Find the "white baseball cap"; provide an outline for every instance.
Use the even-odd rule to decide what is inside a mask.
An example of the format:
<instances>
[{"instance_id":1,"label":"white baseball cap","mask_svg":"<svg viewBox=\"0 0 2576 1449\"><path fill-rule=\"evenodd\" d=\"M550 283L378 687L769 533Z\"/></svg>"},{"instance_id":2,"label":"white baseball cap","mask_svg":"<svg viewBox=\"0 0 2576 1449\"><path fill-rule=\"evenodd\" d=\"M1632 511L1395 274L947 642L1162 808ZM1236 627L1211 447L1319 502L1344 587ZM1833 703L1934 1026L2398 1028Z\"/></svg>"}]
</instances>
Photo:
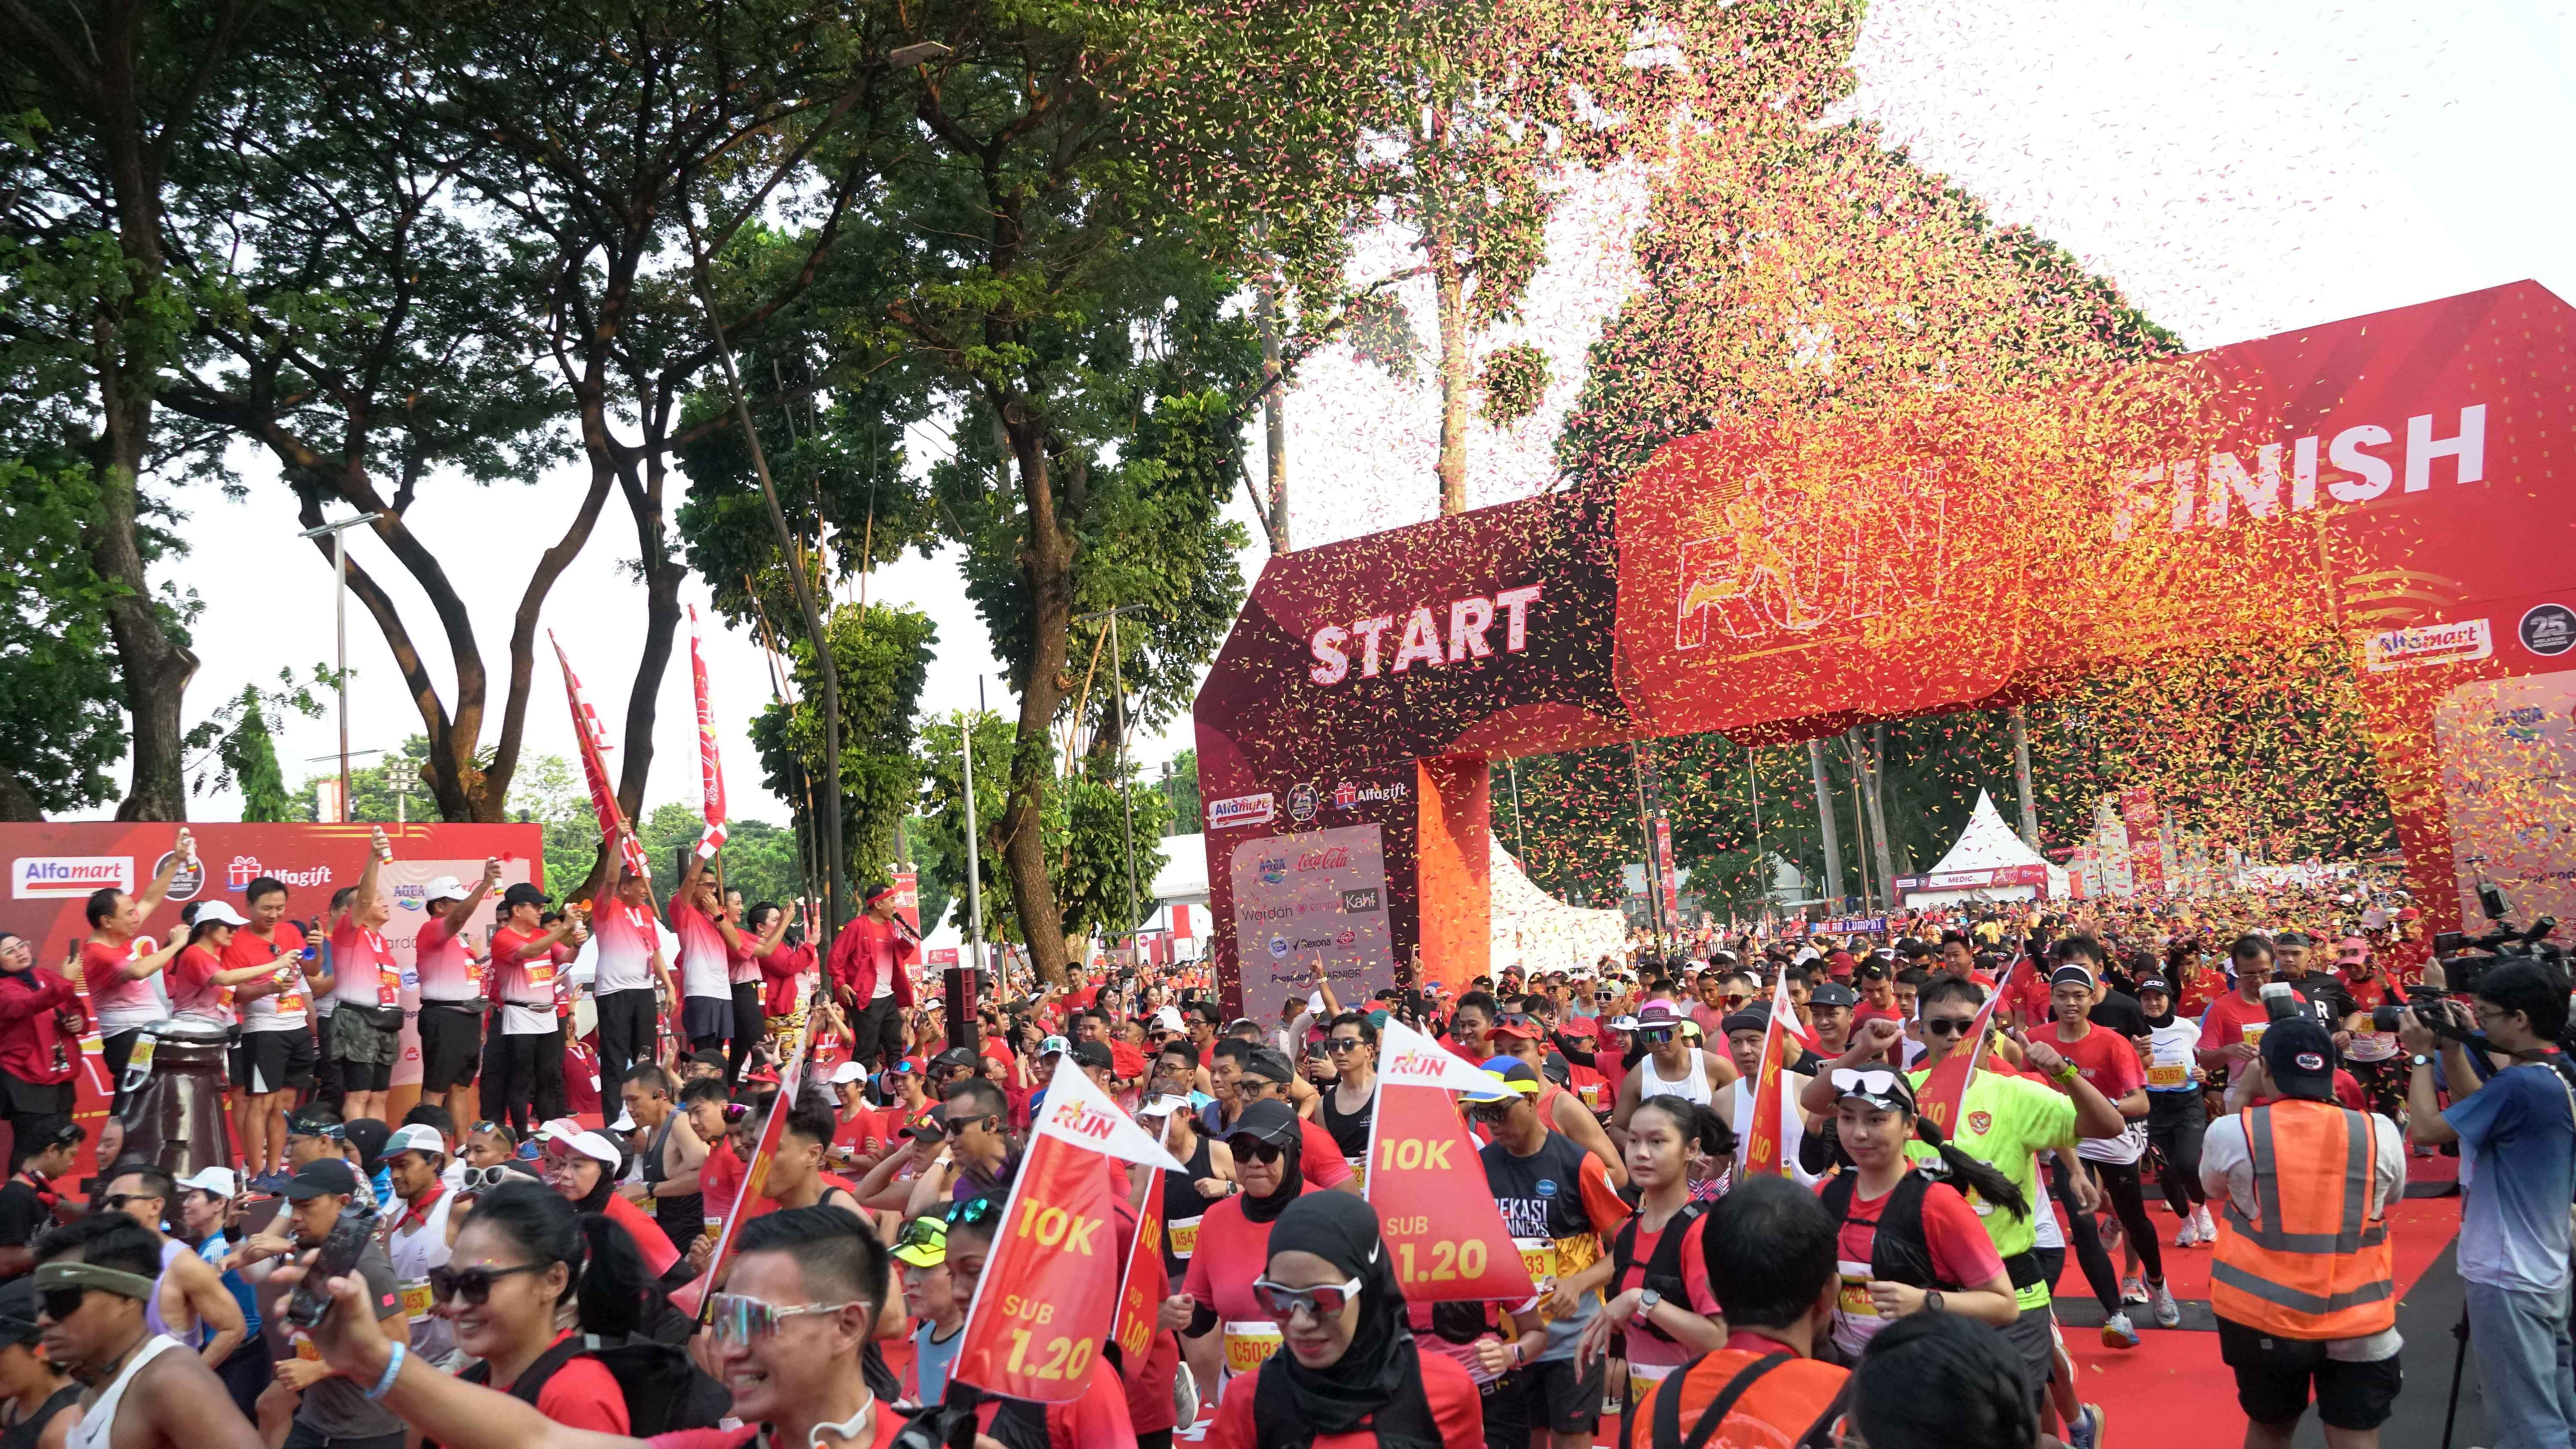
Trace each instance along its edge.
<instances>
[{"instance_id":1,"label":"white baseball cap","mask_svg":"<svg viewBox=\"0 0 2576 1449\"><path fill-rule=\"evenodd\" d=\"M1176 1111L1187 1111L1190 1106L1189 1099L1183 1096L1167 1094L1149 1099L1140 1104L1136 1112L1137 1118L1167 1117Z\"/></svg>"},{"instance_id":2,"label":"white baseball cap","mask_svg":"<svg viewBox=\"0 0 2576 1449\"><path fill-rule=\"evenodd\" d=\"M828 1079L829 1084L836 1086L854 1082L864 1081L869 1074L866 1066L855 1060L841 1062L831 1070Z\"/></svg>"},{"instance_id":3,"label":"white baseball cap","mask_svg":"<svg viewBox=\"0 0 2576 1449\"><path fill-rule=\"evenodd\" d=\"M218 1166L209 1166L188 1177L177 1179L176 1186L206 1192L215 1196L228 1199L237 1191L237 1179L231 1169Z\"/></svg>"},{"instance_id":4,"label":"white baseball cap","mask_svg":"<svg viewBox=\"0 0 2576 1449\"><path fill-rule=\"evenodd\" d=\"M388 1139L380 1156L385 1159L406 1151L443 1156L449 1152L444 1138L435 1127L425 1123L414 1123L399 1128Z\"/></svg>"},{"instance_id":5,"label":"white baseball cap","mask_svg":"<svg viewBox=\"0 0 2576 1449\"><path fill-rule=\"evenodd\" d=\"M552 1139L552 1144L562 1149L562 1155L580 1155L594 1159L613 1169L622 1161L623 1153L600 1132L593 1130L583 1130L578 1132L560 1135Z\"/></svg>"},{"instance_id":6,"label":"white baseball cap","mask_svg":"<svg viewBox=\"0 0 2576 1449\"><path fill-rule=\"evenodd\" d=\"M191 925L219 923L238 927L248 925L248 921L227 903L219 900L210 900L199 903L191 918Z\"/></svg>"},{"instance_id":7,"label":"white baseball cap","mask_svg":"<svg viewBox=\"0 0 2576 1449\"><path fill-rule=\"evenodd\" d=\"M423 891L424 901L462 900L470 893L457 877L450 875L441 875L428 882Z\"/></svg>"},{"instance_id":8,"label":"white baseball cap","mask_svg":"<svg viewBox=\"0 0 2576 1449\"><path fill-rule=\"evenodd\" d=\"M1158 1029L1175 1032L1186 1031L1186 1026L1177 1008L1167 1005L1158 1010L1153 1019L1153 1026Z\"/></svg>"}]
</instances>

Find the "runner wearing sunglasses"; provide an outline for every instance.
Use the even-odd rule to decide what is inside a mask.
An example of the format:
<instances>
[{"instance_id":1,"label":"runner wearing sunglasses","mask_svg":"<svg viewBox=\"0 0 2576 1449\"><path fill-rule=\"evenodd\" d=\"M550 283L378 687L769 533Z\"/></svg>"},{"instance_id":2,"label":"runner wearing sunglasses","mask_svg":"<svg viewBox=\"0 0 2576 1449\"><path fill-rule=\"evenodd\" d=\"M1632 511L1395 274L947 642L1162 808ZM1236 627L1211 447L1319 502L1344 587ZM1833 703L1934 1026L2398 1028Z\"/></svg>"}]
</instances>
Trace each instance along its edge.
<instances>
[{"instance_id":1,"label":"runner wearing sunglasses","mask_svg":"<svg viewBox=\"0 0 2576 1449\"><path fill-rule=\"evenodd\" d=\"M1425 1353L1405 1330L1406 1304L1372 1207L1345 1194L1323 1193L1294 1202L1280 1214L1258 1259L1260 1273L1250 1287L1260 1311L1278 1325L1287 1349L1263 1362L1254 1384L1227 1396L1205 1440L1212 1449L1237 1449L1310 1443L1475 1446L1486 1443L1478 1391L1468 1372L1444 1354Z\"/></svg>"},{"instance_id":2,"label":"runner wearing sunglasses","mask_svg":"<svg viewBox=\"0 0 2576 1449\"><path fill-rule=\"evenodd\" d=\"M1498 1058L1508 1058L1526 1064L1538 1086L1534 1107L1545 1126L1597 1160L1607 1172L1612 1188L1625 1187L1628 1178L1617 1149L1599 1119L1581 1097L1547 1078L1544 1027L1535 1017L1516 1013L1506 1015L1488 1034ZM1482 1065L1491 1071L1493 1060Z\"/></svg>"},{"instance_id":3,"label":"runner wearing sunglasses","mask_svg":"<svg viewBox=\"0 0 2576 1449\"><path fill-rule=\"evenodd\" d=\"M1690 1036L1686 1018L1667 1002L1650 1002L1639 1012L1633 1040L1646 1051L1622 1080L1611 1126L1613 1140L1623 1144L1630 1120L1640 1102L1667 1094L1707 1107L1739 1077L1734 1065L1721 1055L1704 1050Z\"/></svg>"},{"instance_id":4,"label":"runner wearing sunglasses","mask_svg":"<svg viewBox=\"0 0 2576 1449\"><path fill-rule=\"evenodd\" d=\"M432 1270L427 1280L436 1314L450 1326L456 1346L479 1362L461 1377L515 1394L558 1424L622 1436L631 1428L624 1395L605 1365L580 1353L579 1333L601 1331L593 1321L557 1327L566 1309L573 1307L588 1264L622 1256L624 1274L598 1270L602 1283L621 1277L640 1284L642 1269L630 1242L598 1218L589 1236L568 1203L533 1182L508 1183L483 1196L458 1236L450 1261Z\"/></svg>"},{"instance_id":5,"label":"runner wearing sunglasses","mask_svg":"<svg viewBox=\"0 0 2576 1449\"><path fill-rule=\"evenodd\" d=\"M199 1356L146 1324L145 1310L160 1263L160 1250L152 1235L120 1213L102 1212L47 1232L34 1244L36 1316L46 1360L89 1387L80 1397L81 1418L71 1443L112 1449L263 1449L264 1439L235 1407L223 1383Z\"/></svg>"},{"instance_id":6,"label":"runner wearing sunglasses","mask_svg":"<svg viewBox=\"0 0 2576 1449\"><path fill-rule=\"evenodd\" d=\"M2002 1328L2018 1317L2015 1290L1962 1185L2003 1212L2026 1217L2032 1206L2003 1174L1947 1145L1935 1125L1917 1116L1914 1094L1902 1074L1890 1067L1835 1069L1829 1082L1838 1095L1837 1136L1855 1168L1825 1183L1819 1197L1837 1224L1840 1291L1832 1338L1847 1360L1855 1359L1886 1324L1918 1312L1953 1312ZM1905 1156L1906 1146L1918 1139L1932 1146L1949 1172L1949 1181L1932 1182Z\"/></svg>"},{"instance_id":7,"label":"runner wearing sunglasses","mask_svg":"<svg viewBox=\"0 0 2576 1449\"><path fill-rule=\"evenodd\" d=\"M1303 1141L1299 1120L1284 1102L1263 1099L1248 1106L1225 1140L1237 1172L1236 1193L1210 1207L1203 1216L1181 1296L1167 1302L1167 1310L1188 1309L1182 1349L1202 1390L1219 1384L1219 1363L1233 1376L1248 1372L1280 1346L1280 1334L1255 1297L1251 1284L1265 1259L1273 1222L1301 1195L1319 1190L1301 1174Z\"/></svg>"},{"instance_id":8,"label":"runner wearing sunglasses","mask_svg":"<svg viewBox=\"0 0 2576 1449\"><path fill-rule=\"evenodd\" d=\"M870 1391L860 1360L875 1334L889 1282L885 1249L845 1212L811 1208L771 1213L744 1224L723 1294L711 1295L706 1351L731 1395L735 1426L672 1431L651 1440L656 1449L796 1449L817 1444L863 1449L887 1449L907 1421ZM313 1335L324 1362L445 1449L640 1449L647 1441L568 1425L513 1396L440 1373L377 1333L368 1318L361 1285L345 1277L330 1284L334 1308Z\"/></svg>"}]
</instances>

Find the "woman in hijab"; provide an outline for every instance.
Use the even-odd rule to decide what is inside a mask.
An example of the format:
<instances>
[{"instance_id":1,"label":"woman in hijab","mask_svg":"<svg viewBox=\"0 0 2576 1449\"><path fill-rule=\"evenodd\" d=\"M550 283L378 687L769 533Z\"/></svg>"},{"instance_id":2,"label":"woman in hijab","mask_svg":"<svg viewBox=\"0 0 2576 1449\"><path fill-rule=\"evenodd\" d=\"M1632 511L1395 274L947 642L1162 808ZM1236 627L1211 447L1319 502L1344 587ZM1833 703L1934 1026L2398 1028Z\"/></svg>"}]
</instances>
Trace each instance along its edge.
<instances>
[{"instance_id":1,"label":"woman in hijab","mask_svg":"<svg viewBox=\"0 0 2576 1449\"><path fill-rule=\"evenodd\" d=\"M1483 1449L1484 1435L1479 1393L1467 1371L1442 1354L1423 1354L1406 1327L1406 1304L1372 1207L1350 1194L1321 1192L1290 1201L1272 1225L1264 1270L1253 1286L1264 1310L1284 1332L1285 1347L1262 1364L1254 1383L1226 1396L1206 1441L1215 1449Z\"/></svg>"},{"instance_id":2,"label":"woman in hijab","mask_svg":"<svg viewBox=\"0 0 2576 1449\"><path fill-rule=\"evenodd\" d=\"M1231 1193L1205 1209L1180 1295L1166 1301L1164 1322L1181 1328L1183 1354L1203 1392L1218 1392L1220 1366L1228 1377L1245 1375L1280 1347L1283 1333L1262 1307L1253 1289L1274 1225L1288 1206L1315 1189L1300 1171L1302 1132L1295 1111L1277 1099L1261 1099L1249 1104L1224 1139L1236 1169Z\"/></svg>"},{"instance_id":3,"label":"woman in hijab","mask_svg":"<svg viewBox=\"0 0 2576 1449\"><path fill-rule=\"evenodd\" d=\"M343 1153L360 1178L372 1185L380 1214L390 1210L395 1200L389 1169L382 1159L392 1131L384 1122L374 1119L359 1119L346 1123L343 1136Z\"/></svg>"}]
</instances>

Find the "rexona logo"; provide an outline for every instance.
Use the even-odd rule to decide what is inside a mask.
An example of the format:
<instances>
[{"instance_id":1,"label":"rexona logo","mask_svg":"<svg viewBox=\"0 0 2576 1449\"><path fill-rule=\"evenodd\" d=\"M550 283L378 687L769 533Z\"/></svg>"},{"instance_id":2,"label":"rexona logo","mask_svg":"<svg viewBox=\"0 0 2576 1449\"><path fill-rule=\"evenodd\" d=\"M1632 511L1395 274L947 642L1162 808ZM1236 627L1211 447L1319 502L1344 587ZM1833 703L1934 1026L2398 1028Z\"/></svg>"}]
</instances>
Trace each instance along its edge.
<instances>
[{"instance_id":1,"label":"rexona logo","mask_svg":"<svg viewBox=\"0 0 2576 1449\"><path fill-rule=\"evenodd\" d=\"M1492 657L1498 650L1489 637L1500 615L1504 632L1498 652L1509 654L1526 650L1529 606L1541 597L1542 585L1535 583L1500 591L1490 598L1476 594L1449 602L1445 635L1430 605L1418 605L1406 616L1390 662L1385 657L1384 637L1398 622L1393 614L1356 619L1347 627L1325 624L1310 637L1310 677L1317 685L1334 686L1350 676L1355 651L1360 679L1375 678L1383 671L1402 675L1414 666L1437 667Z\"/></svg>"},{"instance_id":2,"label":"rexona logo","mask_svg":"<svg viewBox=\"0 0 2576 1449\"><path fill-rule=\"evenodd\" d=\"M2439 664L2487 659L2494 653L2490 620L2482 619L2423 625L2377 632L2364 637L2366 666L2375 673Z\"/></svg>"},{"instance_id":3,"label":"rexona logo","mask_svg":"<svg viewBox=\"0 0 2576 1449\"><path fill-rule=\"evenodd\" d=\"M131 892L134 888L134 866L132 857L39 857L16 858L13 864L13 899L55 899L87 896L100 889L111 888Z\"/></svg>"},{"instance_id":4,"label":"rexona logo","mask_svg":"<svg viewBox=\"0 0 2576 1449\"><path fill-rule=\"evenodd\" d=\"M236 855L226 867L226 890L232 893L243 893L253 880L265 876L276 880L292 889L306 889L330 886L334 881L330 866L322 865L303 870L264 865L258 857L247 855Z\"/></svg>"},{"instance_id":5,"label":"rexona logo","mask_svg":"<svg viewBox=\"0 0 2576 1449\"><path fill-rule=\"evenodd\" d=\"M1069 1100L1060 1104L1048 1113L1048 1124L1064 1134L1097 1142L1106 1141L1116 1126L1116 1120L1086 1100Z\"/></svg>"},{"instance_id":6,"label":"rexona logo","mask_svg":"<svg viewBox=\"0 0 2576 1449\"><path fill-rule=\"evenodd\" d=\"M1301 873L1315 870L1345 868L1349 865L1349 849L1343 845L1304 851L1299 855L1296 868Z\"/></svg>"},{"instance_id":7,"label":"rexona logo","mask_svg":"<svg viewBox=\"0 0 2576 1449\"><path fill-rule=\"evenodd\" d=\"M1206 813L1209 829L1216 830L1267 824L1275 818L1274 795L1268 791L1257 794L1212 800L1207 804Z\"/></svg>"}]
</instances>

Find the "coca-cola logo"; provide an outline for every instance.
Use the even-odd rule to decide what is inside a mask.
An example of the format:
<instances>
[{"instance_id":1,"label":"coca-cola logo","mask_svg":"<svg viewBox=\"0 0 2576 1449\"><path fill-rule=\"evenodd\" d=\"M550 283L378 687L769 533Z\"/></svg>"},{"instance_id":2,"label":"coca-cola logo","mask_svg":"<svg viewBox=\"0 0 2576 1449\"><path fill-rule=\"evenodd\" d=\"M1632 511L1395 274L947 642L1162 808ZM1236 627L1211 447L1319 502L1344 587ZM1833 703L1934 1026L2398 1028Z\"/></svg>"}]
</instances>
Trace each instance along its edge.
<instances>
[{"instance_id":1,"label":"coca-cola logo","mask_svg":"<svg viewBox=\"0 0 2576 1449\"><path fill-rule=\"evenodd\" d=\"M1332 846L1302 852L1298 857L1296 868L1300 873L1316 870L1346 868L1349 864L1349 848L1342 846Z\"/></svg>"}]
</instances>

